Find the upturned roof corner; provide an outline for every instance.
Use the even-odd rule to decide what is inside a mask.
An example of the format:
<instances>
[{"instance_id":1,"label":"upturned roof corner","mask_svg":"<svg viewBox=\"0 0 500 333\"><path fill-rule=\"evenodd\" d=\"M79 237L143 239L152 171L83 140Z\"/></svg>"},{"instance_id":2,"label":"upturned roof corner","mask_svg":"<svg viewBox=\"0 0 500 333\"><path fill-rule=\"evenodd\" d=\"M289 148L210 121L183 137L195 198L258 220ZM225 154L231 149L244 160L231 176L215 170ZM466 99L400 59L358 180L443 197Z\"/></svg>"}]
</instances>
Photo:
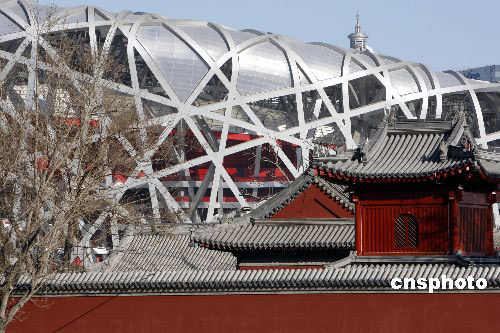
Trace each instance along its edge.
<instances>
[{"instance_id":1,"label":"upturned roof corner","mask_svg":"<svg viewBox=\"0 0 500 333\"><path fill-rule=\"evenodd\" d=\"M448 173L454 174L469 170L478 170L491 181L500 179L500 154L481 148L476 141L467 124L465 112L457 111L452 120L409 120L399 121L395 120L393 109L386 114L383 124L364 146L334 157L327 157L315 158L311 166L320 172L326 172L334 178L341 179L364 179L371 182L375 182L390 178L406 178L415 181L432 180Z\"/></svg>"}]
</instances>

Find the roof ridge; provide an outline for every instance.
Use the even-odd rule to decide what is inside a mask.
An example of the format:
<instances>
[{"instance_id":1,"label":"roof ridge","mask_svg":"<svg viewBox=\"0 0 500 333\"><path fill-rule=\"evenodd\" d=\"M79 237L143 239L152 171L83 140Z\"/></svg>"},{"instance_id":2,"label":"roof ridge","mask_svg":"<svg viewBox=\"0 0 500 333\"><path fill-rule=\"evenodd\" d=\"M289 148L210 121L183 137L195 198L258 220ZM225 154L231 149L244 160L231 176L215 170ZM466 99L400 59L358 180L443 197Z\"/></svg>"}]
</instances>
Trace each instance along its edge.
<instances>
[{"instance_id":1,"label":"roof ridge","mask_svg":"<svg viewBox=\"0 0 500 333\"><path fill-rule=\"evenodd\" d=\"M383 126L379 127L375 134L374 134L372 138L369 139L369 143L363 147L362 152L363 153L366 160L367 161L371 158L370 153L370 152L375 151L380 147L382 140L378 140L380 139L380 137L387 135L387 122L385 119L383 123Z\"/></svg>"},{"instance_id":2,"label":"roof ridge","mask_svg":"<svg viewBox=\"0 0 500 333\"><path fill-rule=\"evenodd\" d=\"M313 160L312 167L316 168L323 177L328 174L329 179L337 179L343 182L357 182L358 180L372 182L380 182L387 178L398 179L410 179L414 181L432 181L443 176L459 174L463 171L475 172L476 168L468 169L469 163L480 164L482 174L486 175L485 182L495 182L500 176L500 154L481 150L469 129L464 115L458 114L457 119L453 121L426 122L422 120L399 122L392 124L388 122L383 126L387 131L379 130L374 140L362 149L358 148L355 152L359 155L349 161L341 155L335 158L317 158ZM416 136L422 136L423 140L417 140ZM485 159L481 156L484 151Z\"/></svg>"},{"instance_id":3,"label":"roof ridge","mask_svg":"<svg viewBox=\"0 0 500 333\"><path fill-rule=\"evenodd\" d=\"M299 224L295 225L291 224L284 225L260 223L262 224L250 224L243 226L238 226L230 230L225 230L215 231L210 234L199 234L194 236L194 241L204 247L217 250L229 251L236 250L288 250L293 248L300 249L353 249L355 240L354 233L355 223L348 223L336 224L332 223L316 224ZM316 236L317 232L310 231L327 230L329 232L324 232L320 242Z\"/></svg>"},{"instance_id":4,"label":"roof ridge","mask_svg":"<svg viewBox=\"0 0 500 333\"><path fill-rule=\"evenodd\" d=\"M500 264L494 264L464 267L454 263L395 263L375 263L360 265L355 263L341 267L326 269L242 270L217 270L143 271L60 273L47 278L39 291L40 295L61 294L81 294L90 292L95 294L158 293L211 292L219 293L236 292L242 291L249 292L288 290L323 290L327 291L338 290L391 290L390 282L395 277L413 277L440 278L444 274L451 278L471 276L476 279L483 278L487 280L487 289L500 289ZM17 284L15 293L22 293L30 288L30 279L26 276L22 276Z\"/></svg>"},{"instance_id":5,"label":"roof ridge","mask_svg":"<svg viewBox=\"0 0 500 333\"><path fill-rule=\"evenodd\" d=\"M315 183L332 198L342 204L347 209L353 212L356 206L352 203L347 195L336 188L329 182L307 171L297 178L286 188L255 209L250 215L253 218L263 218L267 219L274 215L283 209L297 197L307 189L311 183Z\"/></svg>"},{"instance_id":6,"label":"roof ridge","mask_svg":"<svg viewBox=\"0 0 500 333\"><path fill-rule=\"evenodd\" d=\"M355 210L355 206L354 204L346 194L346 193L341 191L334 186L338 184L333 184L322 178L318 176L315 176L313 181L317 183L324 190L334 199L344 205L344 207L348 208L349 210L354 211Z\"/></svg>"}]
</instances>

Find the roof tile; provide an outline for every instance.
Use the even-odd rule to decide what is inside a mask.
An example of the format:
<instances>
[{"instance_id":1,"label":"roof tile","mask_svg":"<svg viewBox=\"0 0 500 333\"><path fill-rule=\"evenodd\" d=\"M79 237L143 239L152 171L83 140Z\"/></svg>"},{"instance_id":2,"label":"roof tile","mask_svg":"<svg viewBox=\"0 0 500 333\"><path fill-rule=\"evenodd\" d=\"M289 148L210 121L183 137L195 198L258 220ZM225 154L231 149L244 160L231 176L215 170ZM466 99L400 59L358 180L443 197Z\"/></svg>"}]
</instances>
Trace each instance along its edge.
<instances>
[{"instance_id":1,"label":"roof tile","mask_svg":"<svg viewBox=\"0 0 500 333\"><path fill-rule=\"evenodd\" d=\"M477 164L488 177L500 178L500 154L481 149L476 143L467 126L464 118L460 118L453 123L449 121L414 121L410 120L394 123L386 122L384 127L380 128L371 142L363 148L352 151L333 157L316 157L313 163L313 167L320 170L326 171L339 177L355 178L363 178L369 180L380 180L388 178L408 178L427 177L468 166L475 168Z\"/></svg>"},{"instance_id":2,"label":"roof tile","mask_svg":"<svg viewBox=\"0 0 500 333\"><path fill-rule=\"evenodd\" d=\"M354 225L351 221L344 224L339 224L332 221L330 223L318 224L264 224L268 222L260 224L241 224L217 231L209 232L204 232L193 235L193 239L203 247L221 250L246 250L269 249L300 248L304 249L308 248L319 249L350 249L354 248ZM234 235L234 237L227 237L228 234Z\"/></svg>"},{"instance_id":3,"label":"roof tile","mask_svg":"<svg viewBox=\"0 0 500 333\"><path fill-rule=\"evenodd\" d=\"M144 234L138 233L127 237L131 237L122 248L119 249L118 253L110 258L110 266L106 269L109 271L129 271L133 270L154 271L177 270L225 270L236 269L236 258L231 254L226 252L210 250L202 247L193 247L189 235L157 234Z\"/></svg>"}]
</instances>

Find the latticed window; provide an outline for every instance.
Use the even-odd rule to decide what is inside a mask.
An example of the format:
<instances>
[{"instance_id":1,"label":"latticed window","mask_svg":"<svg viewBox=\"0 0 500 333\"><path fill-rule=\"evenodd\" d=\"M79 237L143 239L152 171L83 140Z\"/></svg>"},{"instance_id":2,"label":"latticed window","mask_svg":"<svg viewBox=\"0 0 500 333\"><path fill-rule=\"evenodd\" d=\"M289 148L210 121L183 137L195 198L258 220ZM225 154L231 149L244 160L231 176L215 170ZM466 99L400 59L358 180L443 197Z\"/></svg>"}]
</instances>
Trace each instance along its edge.
<instances>
[{"instance_id":1,"label":"latticed window","mask_svg":"<svg viewBox=\"0 0 500 333\"><path fill-rule=\"evenodd\" d=\"M400 214L396 219L394 223L394 241L395 247L400 249L409 248L417 248L418 244L418 224L416 219L413 215L407 214Z\"/></svg>"}]
</instances>

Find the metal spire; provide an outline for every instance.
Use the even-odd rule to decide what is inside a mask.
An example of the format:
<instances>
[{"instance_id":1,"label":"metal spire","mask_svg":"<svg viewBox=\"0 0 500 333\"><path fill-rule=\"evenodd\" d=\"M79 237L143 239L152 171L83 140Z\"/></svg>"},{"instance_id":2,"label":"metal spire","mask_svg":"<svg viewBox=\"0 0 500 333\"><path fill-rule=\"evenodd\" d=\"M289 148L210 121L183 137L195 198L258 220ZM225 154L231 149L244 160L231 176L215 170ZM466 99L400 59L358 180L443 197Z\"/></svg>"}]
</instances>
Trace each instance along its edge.
<instances>
[{"instance_id":1,"label":"metal spire","mask_svg":"<svg viewBox=\"0 0 500 333\"><path fill-rule=\"evenodd\" d=\"M356 19L355 33L360 33L361 31L361 27L359 23L359 18L360 18L359 14L359 10L357 10Z\"/></svg>"},{"instance_id":2,"label":"metal spire","mask_svg":"<svg viewBox=\"0 0 500 333\"><path fill-rule=\"evenodd\" d=\"M355 32L347 36L350 40L350 47L357 50L364 51L366 50L366 41L368 37L369 36L361 32L360 18L359 11L357 11L356 18Z\"/></svg>"}]
</instances>

